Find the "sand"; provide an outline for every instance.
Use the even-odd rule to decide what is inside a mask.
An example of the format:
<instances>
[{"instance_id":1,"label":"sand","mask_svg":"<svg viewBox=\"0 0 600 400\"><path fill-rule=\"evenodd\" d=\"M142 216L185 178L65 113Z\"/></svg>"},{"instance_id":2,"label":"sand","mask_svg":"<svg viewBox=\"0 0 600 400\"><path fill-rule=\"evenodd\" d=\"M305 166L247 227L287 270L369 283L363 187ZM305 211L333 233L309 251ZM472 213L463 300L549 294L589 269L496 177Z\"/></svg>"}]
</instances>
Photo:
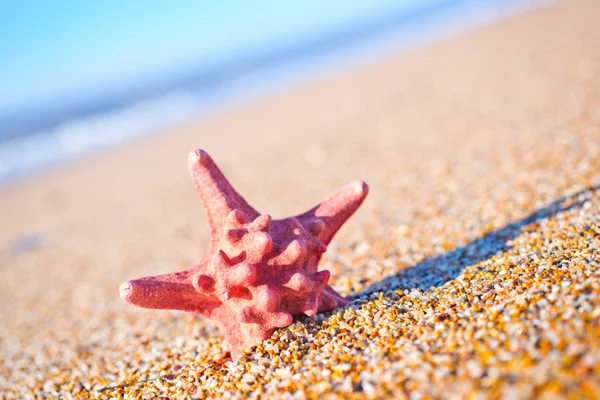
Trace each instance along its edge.
<instances>
[{"instance_id":1,"label":"sand","mask_svg":"<svg viewBox=\"0 0 600 400\"><path fill-rule=\"evenodd\" d=\"M232 107L163 134L51 169L0 190L0 325L0 397L137 398L144 396L239 398L438 397L447 396L581 398L600 398L600 189L600 49L599 1L557 2L427 46L325 77L247 105ZM186 169L186 153L197 146L209 151L231 181L253 206L278 218L304 211L346 182L364 178L372 189L361 209L336 236L320 266L332 271L332 287L353 299L353 304L334 312L300 319L232 362L223 357L227 346L209 322L181 312L136 309L119 300L118 284L129 279L188 268L202 257L208 235L205 216Z\"/></svg>"}]
</instances>

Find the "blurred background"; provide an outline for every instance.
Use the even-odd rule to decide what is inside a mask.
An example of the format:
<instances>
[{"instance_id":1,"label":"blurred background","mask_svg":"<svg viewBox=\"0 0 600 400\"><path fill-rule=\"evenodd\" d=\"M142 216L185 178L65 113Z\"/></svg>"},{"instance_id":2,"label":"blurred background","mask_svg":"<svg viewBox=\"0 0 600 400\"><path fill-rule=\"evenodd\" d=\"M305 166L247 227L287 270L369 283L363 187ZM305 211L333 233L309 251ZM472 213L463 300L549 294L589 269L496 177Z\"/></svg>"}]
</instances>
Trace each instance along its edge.
<instances>
[{"instance_id":1,"label":"blurred background","mask_svg":"<svg viewBox=\"0 0 600 400\"><path fill-rule=\"evenodd\" d=\"M391 51L396 52L406 48L529 6L533 2L509 0L370 0L281 2L271 1L247 2L229 0L218 2L178 1L123 2L119 1L85 2L58 0L52 2L28 1L0 2L0 184L92 151L154 133L236 102L243 102L299 82L315 75L332 73L342 66L364 62Z\"/></svg>"}]
</instances>

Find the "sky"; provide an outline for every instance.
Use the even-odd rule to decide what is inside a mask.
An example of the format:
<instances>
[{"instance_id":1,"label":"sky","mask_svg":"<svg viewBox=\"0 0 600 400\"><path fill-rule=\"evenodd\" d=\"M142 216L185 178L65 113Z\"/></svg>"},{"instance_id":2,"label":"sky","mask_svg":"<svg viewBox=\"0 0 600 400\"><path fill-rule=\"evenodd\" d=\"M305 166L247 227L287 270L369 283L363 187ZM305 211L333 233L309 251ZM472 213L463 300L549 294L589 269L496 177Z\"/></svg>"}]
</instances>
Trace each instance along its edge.
<instances>
[{"instance_id":1,"label":"sky","mask_svg":"<svg viewBox=\"0 0 600 400\"><path fill-rule=\"evenodd\" d=\"M425 0L359 0L247 1L237 0L204 1L180 0L176 1L140 0L122 1L6 0L0 2L0 114L53 102L63 98L92 95L97 92L167 75L183 67L213 63L244 53L248 54L280 45L322 35L401 7L422 4Z\"/></svg>"}]
</instances>

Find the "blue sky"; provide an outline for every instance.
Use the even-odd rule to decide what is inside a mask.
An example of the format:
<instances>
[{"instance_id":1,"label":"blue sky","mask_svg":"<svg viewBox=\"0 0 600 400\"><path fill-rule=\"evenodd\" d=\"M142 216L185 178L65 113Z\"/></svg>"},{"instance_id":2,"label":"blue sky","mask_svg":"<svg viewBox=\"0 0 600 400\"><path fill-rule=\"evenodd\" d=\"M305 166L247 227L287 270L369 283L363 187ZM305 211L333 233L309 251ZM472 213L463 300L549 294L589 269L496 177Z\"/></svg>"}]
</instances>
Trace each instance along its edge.
<instances>
[{"instance_id":1,"label":"blue sky","mask_svg":"<svg viewBox=\"0 0 600 400\"><path fill-rule=\"evenodd\" d=\"M332 1L304 0L299 2L277 1L165 1L152 0L128 1L5 0L0 2L0 113L49 102L68 96L89 96L96 92L137 82L174 71L181 67L213 62L245 52L249 53L313 36L317 36L383 13L388 9L398 10L399 6L424 3L418 0L346 0Z\"/></svg>"}]
</instances>

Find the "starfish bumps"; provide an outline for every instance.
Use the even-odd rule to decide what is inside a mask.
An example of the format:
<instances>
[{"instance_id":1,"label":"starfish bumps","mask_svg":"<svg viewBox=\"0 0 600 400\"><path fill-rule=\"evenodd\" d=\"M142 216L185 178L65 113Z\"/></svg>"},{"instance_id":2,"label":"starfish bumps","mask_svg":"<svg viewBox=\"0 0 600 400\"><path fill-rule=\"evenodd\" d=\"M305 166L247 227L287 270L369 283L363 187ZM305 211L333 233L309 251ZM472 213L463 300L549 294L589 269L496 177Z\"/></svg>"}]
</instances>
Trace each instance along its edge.
<instances>
[{"instance_id":1,"label":"starfish bumps","mask_svg":"<svg viewBox=\"0 0 600 400\"><path fill-rule=\"evenodd\" d=\"M244 347L269 338L275 329L290 325L294 315L314 316L318 311L328 311L349 302L327 285L330 275L328 270L318 271L317 265L333 236L360 205L368 193L368 186L360 180L343 187L332 196L304 214L280 220L272 220L269 215L257 212L233 188L208 154L200 149L189 154L189 167L194 184L204 204L210 228L210 239L206 256L197 266L184 271L133 280L120 285L120 293L123 300L137 306L147 308L181 310L201 315L212 320L224 334L230 345L232 354L237 355Z\"/></svg>"}]
</instances>

